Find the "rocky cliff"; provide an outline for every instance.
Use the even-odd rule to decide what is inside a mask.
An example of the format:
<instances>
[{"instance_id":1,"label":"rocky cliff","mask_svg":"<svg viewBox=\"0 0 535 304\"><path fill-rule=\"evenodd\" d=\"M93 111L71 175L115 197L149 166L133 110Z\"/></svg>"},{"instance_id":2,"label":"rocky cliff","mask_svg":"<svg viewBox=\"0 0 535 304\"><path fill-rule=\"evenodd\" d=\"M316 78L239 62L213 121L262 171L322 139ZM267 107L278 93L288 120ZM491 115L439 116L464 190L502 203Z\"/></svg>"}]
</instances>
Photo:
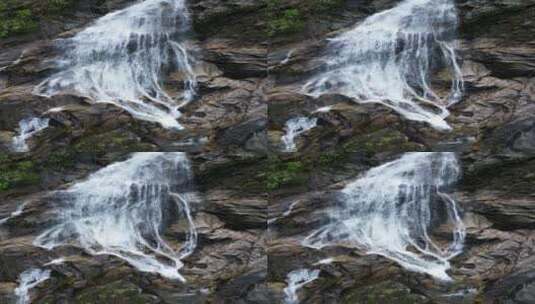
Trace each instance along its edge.
<instances>
[{"instance_id":1,"label":"rocky cliff","mask_svg":"<svg viewBox=\"0 0 535 304\"><path fill-rule=\"evenodd\" d=\"M460 28L456 36L457 56L465 85L461 100L450 107L446 120L452 131L439 131L425 123L409 120L392 109L376 103L360 104L342 94L325 94L316 98L302 93L301 88L310 76L321 71L328 41L371 16L400 4L396 0L187 0L192 26L187 35L196 50L198 90L194 100L182 109L181 130L169 130L151 122L140 120L121 108L69 92L49 98L35 95L33 88L57 70L58 40L71 37L105 14L133 5L135 1L119 0L79 1L75 0L45 1L25 0L0 3L0 67L0 219L8 219L0 225L0 302L14 303L20 273L62 257L65 262L48 266L52 277L30 291L33 303L284 303L288 273L301 268L320 269L318 278L298 289L300 303L535 303L535 269L532 262L535 245L535 55L534 0L456 0ZM199 235L199 245L180 271L188 283L169 280L155 274L139 272L127 262L109 255L93 256L76 246L66 246L50 251L33 246L32 242L53 219L50 193L70 187L105 166L127 159L131 152L186 151L191 162L197 199L191 204L194 222ZM463 252L450 260L452 282L443 282L425 274L407 270L390 259L341 244L319 250L301 245L303 237L326 222L339 190L368 170L399 158L404 152L456 152L463 175L451 192L461 211L467 235ZM49 127L28 138L29 153L13 153L12 143L24 118L38 116L49 120ZM286 121L299 115L318 119L316 127L296 137L296 153L282 152ZM433 70L431 82L439 95L447 92L452 79L451 73L439 67ZM185 240L185 228L180 221L166 224L164 238L175 247ZM179 90L184 76L177 72L166 74L164 84L167 91ZM447 224L434 223L431 235L442 243L450 241ZM327 106L330 111L316 111Z\"/></svg>"}]
</instances>

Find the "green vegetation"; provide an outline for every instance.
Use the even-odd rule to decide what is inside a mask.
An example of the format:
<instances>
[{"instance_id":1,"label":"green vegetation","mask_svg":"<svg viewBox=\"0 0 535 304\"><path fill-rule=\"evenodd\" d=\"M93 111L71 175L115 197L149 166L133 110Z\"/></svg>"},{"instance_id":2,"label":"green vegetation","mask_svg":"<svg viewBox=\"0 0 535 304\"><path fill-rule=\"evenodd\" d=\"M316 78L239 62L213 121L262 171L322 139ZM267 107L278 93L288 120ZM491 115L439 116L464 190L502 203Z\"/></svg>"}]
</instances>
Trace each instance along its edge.
<instances>
[{"instance_id":1,"label":"green vegetation","mask_svg":"<svg viewBox=\"0 0 535 304\"><path fill-rule=\"evenodd\" d=\"M4 38L9 36L31 32L37 29L38 24L34 17L30 9L24 9L16 10L13 12L9 12L9 14L6 14L7 11L4 4L3 6L0 6L0 16L3 17L0 21L0 38Z\"/></svg>"},{"instance_id":2,"label":"green vegetation","mask_svg":"<svg viewBox=\"0 0 535 304\"><path fill-rule=\"evenodd\" d=\"M273 158L269 160L268 169L265 177L266 179L266 188L269 190L274 190L279 188L283 185L287 185L303 183L307 176L303 174L306 172L306 167L302 162L298 161L283 162L277 158Z\"/></svg>"},{"instance_id":3,"label":"green vegetation","mask_svg":"<svg viewBox=\"0 0 535 304\"><path fill-rule=\"evenodd\" d=\"M53 16L62 14L73 5L74 0L50 0L34 3L22 4L17 0L3 0L0 4L0 38L5 38L17 35L29 33L36 31L38 29L40 20Z\"/></svg>"},{"instance_id":4,"label":"green vegetation","mask_svg":"<svg viewBox=\"0 0 535 304\"><path fill-rule=\"evenodd\" d=\"M327 13L337 8L341 7L345 0L314 0L304 1L298 5L286 7L280 0L266 0L267 8L267 34L271 37L286 34L292 34L300 32L304 30L307 22L313 20L323 13Z\"/></svg>"},{"instance_id":5,"label":"green vegetation","mask_svg":"<svg viewBox=\"0 0 535 304\"><path fill-rule=\"evenodd\" d=\"M353 153L364 153L364 155L370 157L378 153L386 151L418 151L422 148L409 141L404 134L396 130L384 129L353 138L347 142L336 148L336 150L322 153L319 157L319 164L323 166L335 166L344 162L347 157Z\"/></svg>"},{"instance_id":6,"label":"green vegetation","mask_svg":"<svg viewBox=\"0 0 535 304\"><path fill-rule=\"evenodd\" d=\"M44 167L55 170L62 170L67 168L71 168L75 165L75 161L76 153L72 150L68 148L64 148L62 149L56 150L51 153L46 160L44 164Z\"/></svg>"},{"instance_id":7,"label":"green vegetation","mask_svg":"<svg viewBox=\"0 0 535 304\"><path fill-rule=\"evenodd\" d=\"M273 36L282 33L292 33L301 31L304 27L304 21L303 17L301 13L298 9L287 9L284 10L274 18L268 22L268 35Z\"/></svg>"},{"instance_id":8,"label":"green vegetation","mask_svg":"<svg viewBox=\"0 0 535 304\"><path fill-rule=\"evenodd\" d=\"M153 297L143 293L137 286L132 283L124 281L118 281L116 282L112 282L105 285L89 288L83 291L76 296L76 303L85 304L111 303L124 304L139 304L153 303L155 302Z\"/></svg>"},{"instance_id":9,"label":"green vegetation","mask_svg":"<svg viewBox=\"0 0 535 304\"><path fill-rule=\"evenodd\" d=\"M74 150L79 153L86 153L88 152L100 155L110 152L117 151L125 152L130 151L150 151L152 147L148 144L139 142L137 138L131 134L123 131L125 130L115 130L105 133L85 136L78 141L74 146Z\"/></svg>"},{"instance_id":10,"label":"green vegetation","mask_svg":"<svg viewBox=\"0 0 535 304\"><path fill-rule=\"evenodd\" d=\"M47 10L50 12L55 13L61 13L68 9L73 5L74 1L72 0L48 0Z\"/></svg>"},{"instance_id":11,"label":"green vegetation","mask_svg":"<svg viewBox=\"0 0 535 304\"><path fill-rule=\"evenodd\" d=\"M344 0L313 0L314 1L311 1L313 11L320 12L330 11L337 8L341 7L344 2Z\"/></svg>"},{"instance_id":12,"label":"green vegetation","mask_svg":"<svg viewBox=\"0 0 535 304\"><path fill-rule=\"evenodd\" d=\"M391 281L385 281L377 284L353 289L344 296L342 303L355 303L378 304L387 303L410 304L420 304L429 303L429 300L422 296L411 292L411 290L405 286L399 283Z\"/></svg>"},{"instance_id":13,"label":"green vegetation","mask_svg":"<svg viewBox=\"0 0 535 304\"><path fill-rule=\"evenodd\" d=\"M25 161L10 161L6 155L0 154L0 191L6 191L19 186L24 186L36 184L40 181L40 177L37 171L36 164L32 161L27 160Z\"/></svg>"}]
</instances>

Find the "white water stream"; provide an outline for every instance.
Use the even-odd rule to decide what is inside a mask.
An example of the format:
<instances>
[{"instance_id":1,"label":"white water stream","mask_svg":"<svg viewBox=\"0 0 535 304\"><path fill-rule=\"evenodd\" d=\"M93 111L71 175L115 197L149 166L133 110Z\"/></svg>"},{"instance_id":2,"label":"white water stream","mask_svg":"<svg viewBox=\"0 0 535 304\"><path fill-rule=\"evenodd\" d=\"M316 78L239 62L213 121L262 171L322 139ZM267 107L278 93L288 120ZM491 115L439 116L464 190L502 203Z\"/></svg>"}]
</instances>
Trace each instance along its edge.
<instances>
[{"instance_id":1,"label":"white water stream","mask_svg":"<svg viewBox=\"0 0 535 304\"><path fill-rule=\"evenodd\" d=\"M317 118L297 117L291 119L286 122L285 129L286 133L282 136L282 141L284 145L284 152L296 152L297 148L295 140L298 136L310 130L315 127L316 127L317 123Z\"/></svg>"},{"instance_id":2,"label":"white water stream","mask_svg":"<svg viewBox=\"0 0 535 304\"><path fill-rule=\"evenodd\" d=\"M459 101L462 94L462 75L456 57L454 40L458 21L454 0L404 0L393 8L373 15L350 30L329 41L329 51L326 57L326 70L313 78L303 87L304 92L316 97L328 93L336 93L348 96L360 103L380 103L393 109L410 120L426 122L437 129L448 130L449 126L444 120L449 114L447 107ZM431 73L439 66L447 66L452 76L451 90L448 96L441 96L433 90L430 78Z\"/></svg>"},{"instance_id":3,"label":"white water stream","mask_svg":"<svg viewBox=\"0 0 535 304\"><path fill-rule=\"evenodd\" d=\"M393 260L409 270L429 274L441 280L451 280L446 272L450 267L449 259L461 253L465 236L465 229L455 202L447 193L460 176L459 165L454 153L415 152L406 154L401 158L370 170L353 182L347 185L341 192L342 207L331 214L331 222L308 236L302 243L307 246L319 249L331 245L348 245L360 248L370 254L378 254ZM429 233L438 210L445 210L448 224L452 227L452 241L448 244L438 244Z\"/></svg>"},{"instance_id":4,"label":"white water stream","mask_svg":"<svg viewBox=\"0 0 535 304\"><path fill-rule=\"evenodd\" d=\"M290 272L287 276L287 286L284 290L285 296L285 304L299 304L299 299L297 293L297 291L305 285L315 280L319 277L320 270L301 269Z\"/></svg>"},{"instance_id":5,"label":"white water stream","mask_svg":"<svg viewBox=\"0 0 535 304\"><path fill-rule=\"evenodd\" d=\"M49 118L41 118L33 117L31 118L24 119L19 122L19 135L14 137L12 141L12 150L16 152L28 152L29 148L27 142L27 140L37 133L45 129L49 126Z\"/></svg>"},{"instance_id":6,"label":"white water stream","mask_svg":"<svg viewBox=\"0 0 535 304\"><path fill-rule=\"evenodd\" d=\"M17 298L17 304L29 304L31 299L29 294L30 290L45 281L49 279L51 271L49 270L44 270L35 268L24 271L19 278L19 286L15 290L15 295Z\"/></svg>"},{"instance_id":7,"label":"white water stream","mask_svg":"<svg viewBox=\"0 0 535 304\"><path fill-rule=\"evenodd\" d=\"M189 202L192 197L190 164L184 153L158 153L136 153L130 159L110 165L89 176L86 180L78 183L66 190L56 192L58 218L54 225L37 237L33 244L50 250L58 246L69 245L79 246L91 254L98 255L102 254L116 256L126 261L141 271L158 273L167 278L184 280L178 271L184 264L180 261L192 253L197 243L197 235L191 214ZM161 235L167 223L176 221L176 212L180 221L185 221L188 228L186 240L180 247L168 244Z\"/></svg>"},{"instance_id":8,"label":"white water stream","mask_svg":"<svg viewBox=\"0 0 535 304\"><path fill-rule=\"evenodd\" d=\"M193 98L196 82L193 70L193 60L187 44L184 40L185 34L189 29L189 16L184 0L145 0L119 11L111 13L99 19L93 24L71 38L59 41L60 47L65 53L59 62L59 71L36 87L35 94L48 97L65 92L71 92L85 96L96 102L111 103L124 109L139 119L160 123L163 127L181 129L177 120L180 116L180 109ZM185 81L181 96L171 96L163 89L162 79L164 75L177 70Z\"/></svg>"}]
</instances>

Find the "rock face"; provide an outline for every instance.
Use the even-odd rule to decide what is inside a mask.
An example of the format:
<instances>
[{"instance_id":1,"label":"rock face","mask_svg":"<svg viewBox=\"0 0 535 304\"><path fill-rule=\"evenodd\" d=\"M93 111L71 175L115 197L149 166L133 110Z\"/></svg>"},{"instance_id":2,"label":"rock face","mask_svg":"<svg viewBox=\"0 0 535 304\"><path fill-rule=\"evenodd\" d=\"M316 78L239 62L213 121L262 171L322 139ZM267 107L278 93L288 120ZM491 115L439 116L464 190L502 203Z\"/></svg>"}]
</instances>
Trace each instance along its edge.
<instances>
[{"instance_id":1,"label":"rock face","mask_svg":"<svg viewBox=\"0 0 535 304\"><path fill-rule=\"evenodd\" d=\"M410 120L388 107L375 103L357 103L349 96L331 93L313 97L303 93L302 88L310 77L322 72L329 39L347 31L373 14L398 6L401 0L187 0L192 28L187 34L196 58L197 95L183 108L179 121L184 130L164 129L158 124L138 119L121 108L67 92L50 98L34 95L34 87L56 71L60 51L56 40L71 37L100 17L136 3L128 0L7 1L0 6L0 43L0 303L18 303L15 291L21 282L20 274L31 268L51 269L51 277L28 292L33 303L288 303L289 273L301 269L319 269L319 277L297 288L295 296L303 303L535 303L535 105L535 0L455 0L459 23L456 39L458 62L464 81L463 97L449 108L450 115L445 119L452 131L439 131L425 123ZM188 152L195 186L192 217L198 236L198 245L180 270L187 283L140 271L127 262L111 255L94 256L76 246L62 246L50 251L34 246L33 240L55 220L51 192L67 189L102 168L129 158L132 152L157 152ZM335 206L340 206L340 190L370 169L399 158L406 152L455 152L463 173L449 193L458 205L466 231L463 252L449 260L451 283L404 268L394 261L348 244L339 244L318 249L302 246L303 238L328 223ZM317 126L295 137L296 152L282 152L286 121L296 117L317 118ZM27 138L27 152L14 153L11 141L21 132L20 120L30 117L49 118L49 126ZM170 220L160 227L163 238L175 249L185 241L187 227L180 221ZM438 66L432 70L430 83L439 95L447 94L453 76ZM432 237L441 246L452 241L449 224L436 220L429 228ZM179 71L166 73L162 85L170 95L182 91L184 76ZM435 206L432 214L441 214L445 211ZM64 262L47 264L61 257Z\"/></svg>"}]
</instances>

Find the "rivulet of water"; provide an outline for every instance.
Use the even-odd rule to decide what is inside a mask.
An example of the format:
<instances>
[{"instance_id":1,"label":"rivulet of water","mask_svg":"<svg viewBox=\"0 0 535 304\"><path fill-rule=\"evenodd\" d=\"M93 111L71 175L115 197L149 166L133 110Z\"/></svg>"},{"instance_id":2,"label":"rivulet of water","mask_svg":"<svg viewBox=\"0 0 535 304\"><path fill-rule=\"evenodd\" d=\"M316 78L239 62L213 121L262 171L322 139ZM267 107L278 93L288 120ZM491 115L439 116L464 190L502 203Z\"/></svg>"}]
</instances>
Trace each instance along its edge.
<instances>
[{"instance_id":1,"label":"rivulet of water","mask_svg":"<svg viewBox=\"0 0 535 304\"><path fill-rule=\"evenodd\" d=\"M50 278L51 270L44 270L36 268L32 268L23 272L20 276L19 281L19 286L15 290L15 294L17 298L17 304L29 304L31 299L29 294L30 290Z\"/></svg>"},{"instance_id":2,"label":"rivulet of water","mask_svg":"<svg viewBox=\"0 0 535 304\"><path fill-rule=\"evenodd\" d=\"M284 152L296 152L297 148L295 140L298 136L310 130L315 127L316 127L317 123L317 118L297 117L291 119L286 122L285 129L286 133L282 136L282 141L284 145Z\"/></svg>"},{"instance_id":3,"label":"rivulet of water","mask_svg":"<svg viewBox=\"0 0 535 304\"><path fill-rule=\"evenodd\" d=\"M32 117L24 119L19 122L19 135L14 137L12 141L12 150L16 152L29 152L29 147L27 143L27 140L37 133L45 129L49 126L49 118L42 118Z\"/></svg>"},{"instance_id":4,"label":"rivulet of water","mask_svg":"<svg viewBox=\"0 0 535 304\"><path fill-rule=\"evenodd\" d=\"M284 304L299 304L299 299L297 293L298 290L305 285L315 280L319 277L320 270L316 269L315 270L305 269L301 269L290 272L287 277L287 286L284 290L285 296Z\"/></svg>"},{"instance_id":5,"label":"rivulet of water","mask_svg":"<svg viewBox=\"0 0 535 304\"><path fill-rule=\"evenodd\" d=\"M185 40L189 27L189 16L184 0L145 0L119 11L111 13L99 19L87 28L71 38L58 41L58 45L64 54L58 61L58 72L34 88L36 94L48 97L62 93L68 92L85 96L98 103L111 103L126 110L138 119L156 122L167 128L182 128L176 120L181 116L180 108L192 100L195 91L196 81L190 47ZM178 71L184 80L181 96L170 96L163 88L163 77L170 72Z\"/></svg>"},{"instance_id":6,"label":"rivulet of water","mask_svg":"<svg viewBox=\"0 0 535 304\"><path fill-rule=\"evenodd\" d=\"M53 225L36 238L33 244L50 250L58 246L71 245L81 247L91 254L98 255L112 255L123 259L141 271L158 273L167 278L184 280L178 271L183 265L181 260L191 254L196 247L197 236L190 209L190 201L192 197L190 164L184 153L158 153L136 153L130 159L110 165L89 176L86 180L78 183L67 189L53 194L56 202L57 217ZM162 233L168 224L177 221L183 221L188 229L185 240L181 246L171 245L163 238Z\"/></svg>"},{"instance_id":7,"label":"rivulet of water","mask_svg":"<svg viewBox=\"0 0 535 304\"><path fill-rule=\"evenodd\" d=\"M455 37L458 21L454 0L404 0L393 8L373 15L346 32L330 40L327 54L325 58L326 68L303 86L304 93L317 96L328 93L336 93L348 96L360 103L380 103L393 109L408 119L426 122L438 129L447 130L451 127L443 120L450 114L446 107L460 101L463 87L462 75L455 53ZM430 79L431 73L440 67L447 67L452 75L451 92L446 96L442 96L434 91Z\"/></svg>"},{"instance_id":8,"label":"rivulet of water","mask_svg":"<svg viewBox=\"0 0 535 304\"><path fill-rule=\"evenodd\" d=\"M446 272L450 267L449 260L462 252L465 235L465 229L455 202L448 192L460 176L460 168L454 153L415 152L406 154L401 158L370 170L344 188L340 194L341 206L331 214L330 223L312 233L303 241L303 245L319 249L327 246L339 244L354 246L372 254L378 254L393 260L409 270L429 274L441 280L451 280ZM452 227L452 241L448 244L437 242L430 233L432 223L436 223L438 218ZM444 210L445 216L438 216L437 210Z\"/></svg>"}]
</instances>

